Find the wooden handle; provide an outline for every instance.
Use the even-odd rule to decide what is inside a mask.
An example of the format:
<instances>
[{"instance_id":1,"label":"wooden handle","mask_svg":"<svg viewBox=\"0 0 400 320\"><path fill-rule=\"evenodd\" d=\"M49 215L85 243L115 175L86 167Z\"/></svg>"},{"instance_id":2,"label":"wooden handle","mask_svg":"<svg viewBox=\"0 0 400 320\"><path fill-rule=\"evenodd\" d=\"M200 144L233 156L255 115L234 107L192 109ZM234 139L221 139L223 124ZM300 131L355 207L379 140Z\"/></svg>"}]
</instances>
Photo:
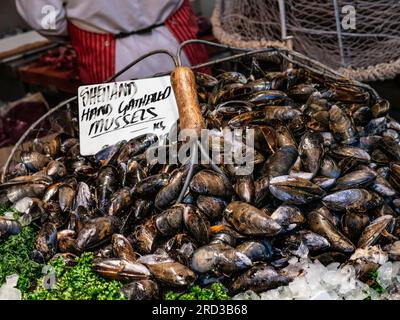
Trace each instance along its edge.
<instances>
[{"instance_id":1,"label":"wooden handle","mask_svg":"<svg viewBox=\"0 0 400 320\"><path fill-rule=\"evenodd\" d=\"M204 119L201 113L198 101L196 89L195 75L190 68L180 66L175 68L171 76L171 82L175 95L179 111L180 127L181 130L186 129L194 129L198 137L200 137L201 129L205 129L205 124Z\"/></svg>"}]
</instances>

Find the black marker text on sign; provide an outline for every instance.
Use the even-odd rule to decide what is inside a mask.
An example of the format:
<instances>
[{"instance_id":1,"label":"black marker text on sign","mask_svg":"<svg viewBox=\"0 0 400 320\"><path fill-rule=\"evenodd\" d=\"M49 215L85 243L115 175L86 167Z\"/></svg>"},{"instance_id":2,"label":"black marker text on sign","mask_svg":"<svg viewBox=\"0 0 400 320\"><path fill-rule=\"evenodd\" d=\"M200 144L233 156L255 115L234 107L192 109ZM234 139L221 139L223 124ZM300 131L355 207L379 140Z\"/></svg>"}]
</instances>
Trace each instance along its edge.
<instances>
[{"instance_id":1,"label":"black marker text on sign","mask_svg":"<svg viewBox=\"0 0 400 320\"><path fill-rule=\"evenodd\" d=\"M178 119L178 111L169 76L154 78L80 87L78 96L79 106L79 120L81 155L93 155L105 146L114 144L123 140L128 140L148 133L165 134Z\"/></svg>"}]
</instances>

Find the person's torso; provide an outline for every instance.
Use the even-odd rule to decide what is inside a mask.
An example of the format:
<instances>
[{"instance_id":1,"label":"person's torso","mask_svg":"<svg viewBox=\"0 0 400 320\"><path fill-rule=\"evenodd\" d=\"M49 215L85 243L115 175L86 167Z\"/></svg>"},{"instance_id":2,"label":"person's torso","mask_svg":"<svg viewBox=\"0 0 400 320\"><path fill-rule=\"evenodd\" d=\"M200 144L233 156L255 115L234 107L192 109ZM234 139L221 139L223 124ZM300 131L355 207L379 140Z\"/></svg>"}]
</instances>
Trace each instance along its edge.
<instances>
[{"instance_id":1,"label":"person's torso","mask_svg":"<svg viewBox=\"0 0 400 320\"><path fill-rule=\"evenodd\" d=\"M65 0L65 7L68 19L72 22L89 31L93 31L109 33L113 34L126 33L147 28L164 22L169 17L182 5L183 0L83 0Z\"/></svg>"}]
</instances>

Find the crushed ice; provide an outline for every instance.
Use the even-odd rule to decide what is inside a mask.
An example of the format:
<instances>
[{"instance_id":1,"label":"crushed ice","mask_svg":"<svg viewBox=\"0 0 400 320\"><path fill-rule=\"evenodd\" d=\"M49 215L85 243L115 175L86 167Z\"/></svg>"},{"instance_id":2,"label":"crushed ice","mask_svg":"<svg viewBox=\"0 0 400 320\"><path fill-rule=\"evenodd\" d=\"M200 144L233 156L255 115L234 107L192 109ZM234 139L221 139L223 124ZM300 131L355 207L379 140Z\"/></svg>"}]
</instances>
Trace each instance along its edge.
<instances>
[{"instance_id":1,"label":"crushed ice","mask_svg":"<svg viewBox=\"0 0 400 320\"><path fill-rule=\"evenodd\" d=\"M359 249L351 256L350 260L366 259L369 261L380 264L380 266L377 271L377 282L382 288L383 293L378 293L365 283L357 279L354 267L348 264L343 266L336 262L330 264L325 266L317 260L311 261L307 256L309 252L300 246L295 255L289 261L289 265L283 269L284 272L294 276L294 280L286 286L282 286L278 288L257 294L251 290L237 294L233 299L238 300L361 300L366 299L379 300L383 299L394 300L400 300L400 261L391 262L379 246L370 247L365 249Z\"/></svg>"},{"instance_id":2,"label":"crushed ice","mask_svg":"<svg viewBox=\"0 0 400 320\"><path fill-rule=\"evenodd\" d=\"M21 291L15 288L17 285L19 277L17 274L15 274L6 277L6 281L0 288L0 300L21 300L22 298Z\"/></svg>"}]
</instances>

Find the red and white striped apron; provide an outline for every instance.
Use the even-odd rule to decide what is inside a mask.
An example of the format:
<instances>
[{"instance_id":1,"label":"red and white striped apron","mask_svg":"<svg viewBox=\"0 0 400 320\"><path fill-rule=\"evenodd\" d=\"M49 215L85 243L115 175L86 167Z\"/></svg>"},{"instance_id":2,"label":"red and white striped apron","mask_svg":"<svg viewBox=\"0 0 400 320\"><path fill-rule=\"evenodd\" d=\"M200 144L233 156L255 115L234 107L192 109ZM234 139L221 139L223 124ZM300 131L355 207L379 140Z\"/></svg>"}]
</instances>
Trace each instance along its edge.
<instances>
[{"instance_id":1,"label":"red and white striped apron","mask_svg":"<svg viewBox=\"0 0 400 320\"><path fill-rule=\"evenodd\" d=\"M111 34L103 34L95 33L83 30L69 22L68 27L72 45L77 52L81 81L86 84L101 83L115 74L117 70L115 70L116 48L116 36ZM198 29L195 16L188 0L184 0L183 5L172 15L165 21L165 25L178 41L180 43L186 40L196 38ZM207 53L203 45L188 45L184 50L187 57L192 65L201 63L207 61Z\"/></svg>"}]
</instances>

